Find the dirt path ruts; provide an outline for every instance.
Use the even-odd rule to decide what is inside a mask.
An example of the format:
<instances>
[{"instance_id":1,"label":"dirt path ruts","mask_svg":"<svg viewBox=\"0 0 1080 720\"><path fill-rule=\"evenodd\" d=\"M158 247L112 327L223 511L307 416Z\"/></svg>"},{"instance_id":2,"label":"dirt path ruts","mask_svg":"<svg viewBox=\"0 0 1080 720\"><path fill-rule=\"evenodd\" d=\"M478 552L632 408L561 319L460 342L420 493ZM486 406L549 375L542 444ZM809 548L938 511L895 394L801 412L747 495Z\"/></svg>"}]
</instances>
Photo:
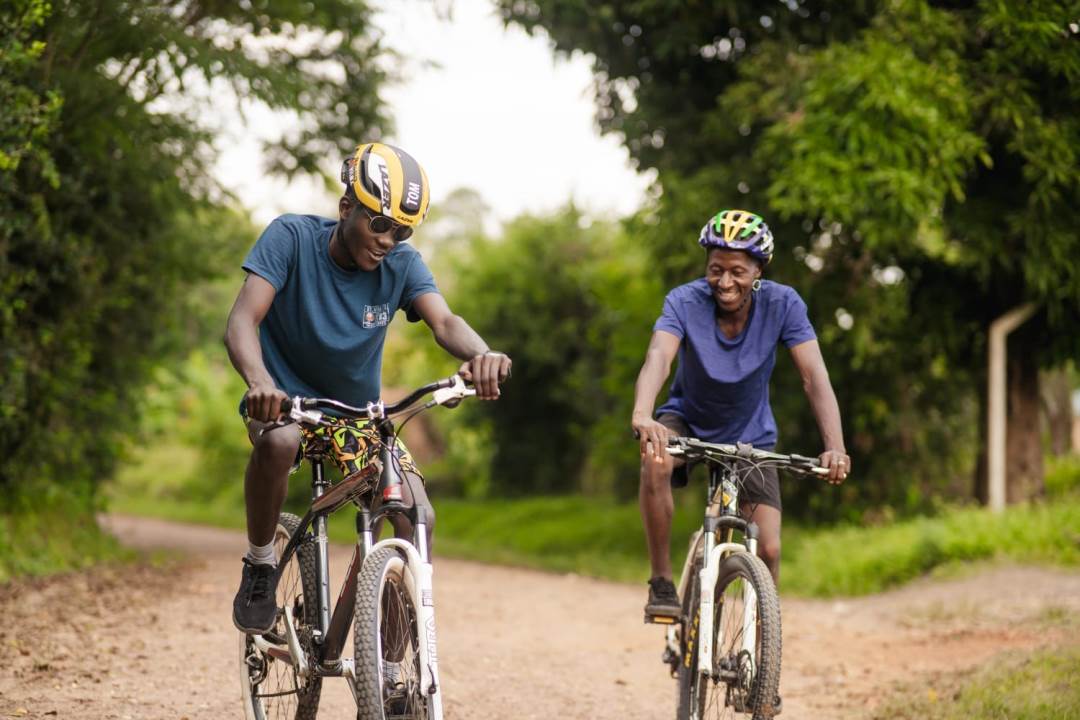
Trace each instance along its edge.
<instances>
[{"instance_id":1,"label":"dirt path ruts","mask_svg":"<svg viewBox=\"0 0 1080 720\"><path fill-rule=\"evenodd\" d=\"M167 548L184 552L184 558L164 565L111 568L0 587L0 645L6 657L0 672L0 717L159 720L242 718L237 677L237 635L228 617L245 543L240 533L143 519L111 517L107 525L128 544L143 549ZM674 716L674 684L659 661L663 631L640 623L645 587L439 559L435 562L441 661L448 720L499 718L646 720ZM1080 574L1040 569L1012 567L991 569L957 581L917 583L895 592L842 602L784 599L783 719L866 717L895 684L971 668L1005 652L1056 642L1078 642L1074 622L1060 622L1080 612ZM353 718L352 702L342 681L327 680L320 718ZM342 568L349 549L335 548L331 568Z\"/></svg>"}]
</instances>

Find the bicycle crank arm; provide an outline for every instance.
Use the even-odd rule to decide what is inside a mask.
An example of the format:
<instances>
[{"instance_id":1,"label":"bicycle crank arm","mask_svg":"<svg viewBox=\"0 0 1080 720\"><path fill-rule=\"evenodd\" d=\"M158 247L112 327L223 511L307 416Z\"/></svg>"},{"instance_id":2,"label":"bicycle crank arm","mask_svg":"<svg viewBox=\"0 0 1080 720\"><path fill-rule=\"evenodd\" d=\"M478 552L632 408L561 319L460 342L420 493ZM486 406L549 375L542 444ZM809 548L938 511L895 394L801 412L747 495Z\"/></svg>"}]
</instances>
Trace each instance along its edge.
<instances>
[{"instance_id":1,"label":"bicycle crank arm","mask_svg":"<svg viewBox=\"0 0 1080 720\"><path fill-rule=\"evenodd\" d=\"M270 642L265 636L260 634L252 636L252 641L258 649L270 656L289 663L295 667L298 675L303 678L307 678L310 674L310 668L296 632L291 609L287 607L282 610L285 622L287 650L279 644Z\"/></svg>"},{"instance_id":2,"label":"bicycle crank arm","mask_svg":"<svg viewBox=\"0 0 1080 720\"><path fill-rule=\"evenodd\" d=\"M307 679L310 674L310 668L305 654L300 643L292 613L292 608L285 606L283 610L286 632L286 637L293 665L297 668L297 673L302 679Z\"/></svg>"}]
</instances>

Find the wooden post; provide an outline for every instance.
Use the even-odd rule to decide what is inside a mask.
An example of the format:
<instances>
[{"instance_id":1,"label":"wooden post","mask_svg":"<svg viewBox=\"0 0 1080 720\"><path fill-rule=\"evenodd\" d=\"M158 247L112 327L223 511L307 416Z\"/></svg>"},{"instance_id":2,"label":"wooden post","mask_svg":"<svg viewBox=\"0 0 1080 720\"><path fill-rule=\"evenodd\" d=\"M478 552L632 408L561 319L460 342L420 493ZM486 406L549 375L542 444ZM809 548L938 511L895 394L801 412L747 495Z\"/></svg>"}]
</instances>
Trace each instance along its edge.
<instances>
[{"instance_id":1,"label":"wooden post","mask_svg":"<svg viewBox=\"0 0 1080 720\"><path fill-rule=\"evenodd\" d=\"M988 382L988 426L987 443L988 479L988 498L991 511L1003 512L1006 502L1006 402L1007 392L1006 387L1007 335L1035 314L1036 306L1030 302L1006 312L991 323L989 335Z\"/></svg>"}]
</instances>

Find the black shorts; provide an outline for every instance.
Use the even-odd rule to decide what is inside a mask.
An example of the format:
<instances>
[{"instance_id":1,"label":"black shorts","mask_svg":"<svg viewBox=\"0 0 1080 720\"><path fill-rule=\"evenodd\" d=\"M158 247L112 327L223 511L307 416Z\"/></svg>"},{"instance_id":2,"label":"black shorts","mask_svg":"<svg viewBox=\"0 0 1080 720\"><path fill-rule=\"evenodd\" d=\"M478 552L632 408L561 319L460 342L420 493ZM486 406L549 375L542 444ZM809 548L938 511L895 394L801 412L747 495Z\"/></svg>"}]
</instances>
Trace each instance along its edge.
<instances>
[{"instance_id":1,"label":"black shorts","mask_svg":"<svg viewBox=\"0 0 1080 720\"><path fill-rule=\"evenodd\" d=\"M777 470L773 467L766 467L746 474L740 492L740 504L765 504L782 511L781 498ZM674 413L663 413L655 419L680 436L693 437L689 427L684 418ZM673 487L685 487L688 483L690 474L698 463L689 463L675 468L671 481ZM772 450L772 448L756 448L764 450Z\"/></svg>"}]
</instances>

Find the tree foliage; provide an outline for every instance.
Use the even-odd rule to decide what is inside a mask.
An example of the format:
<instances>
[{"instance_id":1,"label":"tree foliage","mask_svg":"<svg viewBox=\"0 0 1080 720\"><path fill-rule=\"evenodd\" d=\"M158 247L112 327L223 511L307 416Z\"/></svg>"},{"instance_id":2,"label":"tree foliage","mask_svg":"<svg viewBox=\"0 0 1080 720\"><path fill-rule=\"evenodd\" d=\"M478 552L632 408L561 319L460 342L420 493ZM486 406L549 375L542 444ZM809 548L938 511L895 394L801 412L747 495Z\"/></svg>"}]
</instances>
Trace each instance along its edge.
<instances>
[{"instance_id":1,"label":"tree foliage","mask_svg":"<svg viewBox=\"0 0 1080 720\"><path fill-rule=\"evenodd\" d=\"M273 108L296 112L298 129L267 147L268 167L251 167L251 173L311 171L328 152L336 156L359 138L377 136L385 121L376 93L387 72L366 3L341 0L326 2L95 2L16 0L0 9L0 218L0 276L3 350L0 356L0 492L7 500L46 491L89 499L116 459L119 437L133 426L148 368L177 348L198 319L187 293L223 271L232 271L253 230L212 178L213 130L202 118L242 110L237 98L261 100Z\"/></svg>"},{"instance_id":2,"label":"tree foliage","mask_svg":"<svg viewBox=\"0 0 1080 720\"><path fill-rule=\"evenodd\" d=\"M589 487L611 491L624 476L617 467L619 456L605 458L599 450L608 444L614 431L620 437L628 437L627 423L616 421L617 429L597 427L608 418L621 418L630 408L621 383L610 383L612 367L619 369L624 381L636 362L637 347L646 340L652 323L654 286L644 271L645 258L620 236L616 227L600 224L585 225L580 213L572 208L549 218L521 218L509 225L500 240L479 239L471 250L469 265L459 268L453 301L455 310L468 319L491 345L520 359L500 401L474 410L490 422L493 447L492 489L500 495L563 492Z\"/></svg>"},{"instance_id":3,"label":"tree foliage","mask_svg":"<svg viewBox=\"0 0 1080 720\"><path fill-rule=\"evenodd\" d=\"M770 274L795 286L807 298L841 402L858 473L873 482L845 487L846 501L918 503L915 478L940 489L947 476L972 463L988 322L1021 301L1036 301L1041 310L1023 333L1014 372L1033 378L1037 369L1080 354L1080 237L1080 173L1076 159L1080 127L1080 51L1075 6L1063 1L929 2L918 0L846 3L794 0L765 7L753 2L673 3L652 0L588 3L572 0L500 1L506 19L530 30L546 30L558 52L593 52L599 124L621 134L638 163L658 169L663 194L640 228L668 285L698 273L693 238L704 219L723 206L749 207L767 215L781 247ZM785 441L804 449L816 442L816 431L792 376L780 370L774 395ZM1039 447L1038 428L1009 427L1033 447Z\"/></svg>"},{"instance_id":4,"label":"tree foliage","mask_svg":"<svg viewBox=\"0 0 1080 720\"><path fill-rule=\"evenodd\" d=\"M637 454L633 451L628 422L632 399L625 391L633 382L660 303L658 282L647 271L648 256L639 245L629 242L619 225L588 221L574 206L546 216L522 216L510 222L497 237L488 237L479 229L440 248L430 263L452 309L474 327L492 348L508 353L514 361L513 373L497 403L466 403L452 413L431 413L447 435L447 461L429 469L434 482L444 482L468 496L548 494L583 490L595 494L627 496L636 492ZM424 327L412 326L406 343L391 341L385 381L409 386L456 366L432 340Z\"/></svg>"}]
</instances>

